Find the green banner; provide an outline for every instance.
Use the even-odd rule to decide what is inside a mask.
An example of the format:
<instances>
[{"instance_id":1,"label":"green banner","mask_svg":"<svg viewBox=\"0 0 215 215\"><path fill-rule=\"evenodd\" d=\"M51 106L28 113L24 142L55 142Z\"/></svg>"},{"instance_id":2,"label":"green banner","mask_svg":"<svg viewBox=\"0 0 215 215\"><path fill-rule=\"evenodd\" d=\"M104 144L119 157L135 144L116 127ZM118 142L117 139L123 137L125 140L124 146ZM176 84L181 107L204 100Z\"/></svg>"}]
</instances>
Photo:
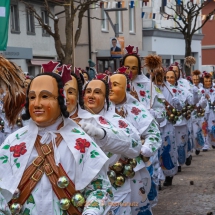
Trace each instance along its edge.
<instances>
[{"instance_id":1,"label":"green banner","mask_svg":"<svg viewBox=\"0 0 215 215\"><path fill-rule=\"evenodd\" d=\"M7 47L8 37L9 18L10 10L10 0L0 0L0 49L1 51L5 51Z\"/></svg>"}]
</instances>

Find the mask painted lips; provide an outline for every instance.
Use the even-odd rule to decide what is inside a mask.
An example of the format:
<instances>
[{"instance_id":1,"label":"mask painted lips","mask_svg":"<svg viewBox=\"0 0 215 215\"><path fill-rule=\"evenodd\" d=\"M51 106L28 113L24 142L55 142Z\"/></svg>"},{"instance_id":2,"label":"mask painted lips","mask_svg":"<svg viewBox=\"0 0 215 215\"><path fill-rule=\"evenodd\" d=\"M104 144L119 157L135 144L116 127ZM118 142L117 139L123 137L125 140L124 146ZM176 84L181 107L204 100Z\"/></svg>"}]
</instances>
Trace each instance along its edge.
<instances>
[{"instance_id":1,"label":"mask painted lips","mask_svg":"<svg viewBox=\"0 0 215 215\"><path fill-rule=\"evenodd\" d=\"M45 111L40 110L36 110L33 112L35 115L39 115L44 113Z\"/></svg>"},{"instance_id":2,"label":"mask painted lips","mask_svg":"<svg viewBox=\"0 0 215 215\"><path fill-rule=\"evenodd\" d=\"M94 104L95 103L93 99L88 99L88 103L90 104Z\"/></svg>"}]
</instances>

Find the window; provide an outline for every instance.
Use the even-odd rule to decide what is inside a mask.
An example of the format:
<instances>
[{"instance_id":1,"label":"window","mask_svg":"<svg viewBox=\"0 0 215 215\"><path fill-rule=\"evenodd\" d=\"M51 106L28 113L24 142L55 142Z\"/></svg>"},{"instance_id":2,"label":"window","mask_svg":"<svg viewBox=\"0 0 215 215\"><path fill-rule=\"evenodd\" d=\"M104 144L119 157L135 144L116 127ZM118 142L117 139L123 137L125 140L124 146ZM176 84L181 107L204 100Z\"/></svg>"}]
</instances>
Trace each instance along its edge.
<instances>
[{"instance_id":1,"label":"window","mask_svg":"<svg viewBox=\"0 0 215 215\"><path fill-rule=\"evenodd\" d=\"M102 26L102 31L108 31L108 19L106 14L104 10L104 4L102 4L101 12Z\"/></svg>"},{"instance_id":2,"label":"window","mask_svg":"<svg viewBox=\"0 0 215 215\"><path fill-rule=\"evenodd\" d=\"M34 16L33 12L29 10L27 10L26 19L27 17L27 34L31 35L35 35L35 29Z\"/></svg>"},{"instance_id":3,"label":"window","mask_svg":"<svg viewBox=\"0 0 215 215\"><path fill-rule=\"evenodd\" d=\"M135 33L135 7L133 6L132 8L130 5L129 10L129 32L131 33Z\"/></svg>"},{"instance_id":4,"label":"window","mask_svg":"<svg viewBox=\"0 0 215 215\"><path fill-rule=\"evenodd\" d=\"M49 25L49 21L48 12L47 11L42 9L41 16L42 20L45 25ZM42 36L49 36L49 35L46 31L46 30L42 28Z\"/></svg>"},{"instance_id":5,"label":"window","mask_svg":"<svg viewBox=\"0 0 215 215\"><path fill-rule=\"evenodd\" d=\"M160 13L165 13L165 7L167 4L167 0L161 0L161 2Z\"/></svg>"},{"instance_id":6,"label":"window","mask_svg":"<svg viewBox=\"0 0 215 215\"><path fill-rule=\"evenodd\" d=\"M118 24L119 28L119 32L122 33L123 31L123 21L122 23L123 20L122 15L122 11L117 11L116 14L116 23Z\"/></svg>"},{"instance_id":7,"label":"window","mask_svg":"<svg viewBox=\"0 0 215 215\"><path fill-rule=\"evenodd\" d=\"M10 17L11 29L11 33L20 33L19 21L19 17L18 4L11 4L10 9Z\"/></svg>"}]
</instances>

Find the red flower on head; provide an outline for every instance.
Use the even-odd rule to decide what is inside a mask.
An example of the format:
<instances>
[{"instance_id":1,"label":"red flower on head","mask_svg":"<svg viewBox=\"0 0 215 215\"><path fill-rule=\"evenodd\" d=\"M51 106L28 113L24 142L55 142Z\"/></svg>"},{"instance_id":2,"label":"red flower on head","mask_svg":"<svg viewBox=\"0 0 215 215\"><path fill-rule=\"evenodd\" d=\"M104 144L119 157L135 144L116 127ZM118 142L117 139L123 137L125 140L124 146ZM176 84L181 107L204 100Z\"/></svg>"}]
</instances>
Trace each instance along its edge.
<instances>
[{"instance_id":1,"label":"red flower on head","mask_svg":"<svg viewBox=\"0 0 215 215\"><path fill-rule=\"evenodd\" d=\"M133 113L135 115L140 115L138 114L142 111L141 110L135 107L132 107L131 113Z\"/></svg>"},{"instance_id":2,"label":"red flower on head","mask_svg":"<svg viewBox=\"0 0 215 215\"><path fill-rule=\"evenodd\" d=\"M176 93L178 91L176 89L172 89L173 93Z\"/></svg>"},{"instance_id":3,"label":"red flower on head","mask_svg":"<svg viewBox=\"0 0 215 215\"><path fill-rule=\"evenodd\" d=\"M77 139L76 140L76 144L74 148L77 148L75 149L80 150L81 153L85 153L85 148L89 148L90 146L90 142L89 142L85 139L79 138Z\"/></svg>"},{"instance_id":4,"label":"red flower on head","mask_svg":"<svg viewBox=\"0 0 215 215\"><path fill-rule=\"evenodd\" d=\"M202 89L201 93L205 93L204 89L203 91Z\"/></svg>"},{"instance_id":5,"label":"red flower on head","mask_svg":"<svg viewBox=\"0 0 215 215\"><path fill-rule=\"evenodd\" d=\"M214 90L212 89L210 89L211 94Z\"/></svg>"},{"instance_id":6,"label":"red flower on head","mask_svg":"<svg viewBox=\"0 0 215 215\"><path fill-rule=\"evenodd\" d=\"M12 146L10 148L10 152L13 152L13 157L20 157L20 156L25 154L27 151L26 147L26 143L23 142L18 145Z\"/></svg>"},{"instance_id":7,"label":"red flower on head","mask_svg":"<svg viewBox=\"0 0 215 215\"><path fill-rule=\"evenodd\" d=\"M119 127L121 128L125 128L129 125L127 124L122 120L119 120Z\"/></svg>"},{"instance_id":8,"label":"red flower on head","mask_svg":"<svg viewBox=\"0 0 215 215\"><path fill-rule=\"evenodd\" d=\"M107 125L108 123L106 119L105 119L101 116L99 117L99 121L102 125L103 124Z\"/></svg>"},{"instance_id":9,"label":"red flower on head","mask_svg":"<svg viewBox=\"0 0 215 215\"><path fill-rule=\"evenodd\" d=\"M143 97L145 97L146 94L145 91L140 91L140 95Z\"/></svg>"}]
</instances>

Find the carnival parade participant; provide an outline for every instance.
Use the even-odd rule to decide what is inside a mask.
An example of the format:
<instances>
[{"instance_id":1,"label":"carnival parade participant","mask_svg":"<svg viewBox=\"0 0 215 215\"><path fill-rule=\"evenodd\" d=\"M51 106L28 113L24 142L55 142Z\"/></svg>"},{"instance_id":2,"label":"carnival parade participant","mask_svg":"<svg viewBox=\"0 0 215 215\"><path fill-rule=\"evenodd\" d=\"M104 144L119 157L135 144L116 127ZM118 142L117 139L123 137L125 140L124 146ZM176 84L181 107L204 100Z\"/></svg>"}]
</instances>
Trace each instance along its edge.
<instances>
[{"instance_id":1,"label":"carnival parade participant","mask_svg":"<svg viewBox=\"0 0 215 215\"><path fill-rule=\"evenodd\" d=\"M165 119L165 107L162 102L162 100L164 97L159 89L154 85L152 81L145 76L141 71L141 64L140 59L138 56L138 49L134 50L134 46L130 46L126 47L127 53L123 58L122 62L123 66L127 67L128 72L132 71L131 83L131 87L130 94L133 96L142 104L147 108L158 123L162 123ZM153 175L151 171L153 181L156 185L157 188L159 184L159 171L160 167L157 152L150 158L153 168L149 167L149 170L153 169ZM145 62L145 67L152 73L154 68L161 66L162 61L160 57L155 55L150 55L144 58ZM153 200L151 199L149 200L153 207L157 202L157 196Z\"/></svg>"},{"instance_id":2,"label":"carnival parade participant","mask_svg":"<svg viewBox=\"0 0 215 215\"><path fill-rule=\"evenodd\" d=\"M108 117L108 121L105 117L105 114L101 113L104 111L108 111L109 105L108 94L109 96L109 88L107 83L103 80L94 80L89 83L85 91L85 96L90 96L91 102L90 107L83 103L82 88L82 84L78 73L70 75L70 70L63 69L62 78L65 83L64 89L67 103L67 109L70 114L70 118L80 125L86 133L90 135L101 149L106 153L109 158L108 162L109 166L118 169L117 161L126 157L129 162L137 162L133 159L139 155L141 147L141 143L140 138L136 132L125 120L119 119L116 116ZM109 170L108 174L114 188L112 188L114 197L112 205L119 203L131 203L130 195L131 189L129 180L123 180L122 175L115 175L115 171ZM116 205L114 214L131 214L131 205ZM123 171L128 178L134 172L128 162ZM91 112L83 110L84 107ZM92 83L93 89L90 88ZM126 168L131 168L126 171Z\"/></svg>"},{"instance_id":3,"label":"carnival parade participant","mask_svg":"<svg viewBox=\"0 0 215 215\"><path fill-rule=\"evenodd\" d=\"M31 213L32 215L47 214L60 214L64 213L73 214L104 215L108 209L109 196L108 191L111 187L106 174L107 168L106 163L108 159L106 156L87 134L75 123L68 118L69 114L64 103L63 90L63 85L59 75L51 73L45 73L39 75L32 80L27 91L26 106L25 104L26 112L23 116L23 120L31 118L28 125L11 134L5 141L0 150L0 156L5 158L3 163L0 164L0 174L1 200L0 211L6 214L18 214L21 212L24 214ZM78 129L80 133L76 132Z\"/></svg>"},{"instance_id":4,"label":"carnival parade participant","mask_svg":"<svg viewBox=\"0 0 215 215\"><path fill-rule=\"evenodd\" d=\"M129 83L126 82L129 80L129 73L127 76L126 72L127 68L123 67L117 70L119 74L115 74L110 77L111 87L110 94L109 98L112 103L111 107L120 115L127 120L137 129L140 134L142 139L144 140L144 144L141 149L141 154L143 157L144 161L151 159L149 158L154 155L161 145L160 133L156 122L151 115L143 105L133 97L130 94L126 93L126 89L129 90ZM132 202L138 202L138 208L132 208L132 215L138 214L152 214L150 204L148 200L148 195L150 190L150 196L153 197L157 196L156 186L152 181L150 184L150 177L148 172L144 164L143 167L135 172L134 178L130 180L131 182L131 198ZM149 188L153 187L153 189Z\"/></svg>"},{"instance_id":5,"label":"carnival parade participant","mask_svg":"<svg viewBox=\"0 0 215 215\"><path fill-rule=\"evenodd\" d=\"M207 105L204 117L204 119L201 126L202 127L202 131L204 138L205 143L203 149L204 152L209 150L211 145L213 149L214 147L215 149L215 134L214 130L215 110L215 90L212 83L212 77L210 73L204 72L202 74L203 83L203 87L200 90L202 94L207 100Z\"/></svg>"},{"instance_id":6,"label":"carnival parade participant","mask_svg":"<svg viewBox=\"0 0 215 215\"><path fill-rule=\"evenodd\" d=\"M0 113L0 145L2 144L7 136L15 131L21 127L22 127L22 121L19 115L22 109L25 102L25 94L23 88L24 77L25 77L23 72L20 67L17 66L17 65L1 56L0 57L0 63L1 79L4 81L0 83L1 90ZM12 105L15 108L13 112L11 110Z\"/></svg>"},{"instance_id":7,"label":"carnival parade participant","mask_svg":"<svg viewBox=\"0 0 215 215\"><path fill-rule=\"evenodd\" d=\"M201 97L200 101L196 104L195 109L191 114L191 120L192 132L193 146L195 150L195 154L198 155L199 155L200 151L204 145L204 139L202 134L202 130L201 126L205 115L205 109L207 105L207 99L203 96L201 96ZM195 86L199 89L201 88L202 85L203 87L202 83L200 83L201 78L200 76L201 72L198 70L194 70L192 73L192 79L193 83L192 89L194 88L193 86ZM199 90L199 94L202 95L202 94L203 93Z\"/></svg>"},{"instance_id":8,"label":"carnival parade participant","mask_svg":"<svg viewBox=\"0 0 215 215\"><path fill-rule=\"evenodd\" d=\"M132 178L134 175L134 168L136 167L137 163L135 159L127 159L137 157L140 153L139 146L142 146L139 135L136 130L129 123L114 112L110 112L109 107L109 85L103 80L91 80L86 86L84 93L84 104L86 109L92 113L101 115L100 119L101 123L107 127L111 122L119 132L121 130L128 134L132 139L127 137L127 135L125 135L130 142L130 149L125 143L124 147L119 145L116 141L113 147L120 149L120 150L116 156L117 150L112 151L112 153L107 152L111 150L106 150L104 145L101 149L105 150L110 158L110 171L108 172L109 178L112 183L113 188L112 188L114 196L114 202L122 204L128 202L132 203L131 196L131 188L129 178ZM126 205L122 206L113 204L111 209L108 213L116 215L131 214L131 205ZM90 130L88 125L84 125L85 129ZM97 79L101 79L101 74L99 78L97 75ZM137 207L134 204L133 207ZM108 120L104 119L107 118ZM96 117L96 115L93 116Z\"/></svg>"}]
</instances>

